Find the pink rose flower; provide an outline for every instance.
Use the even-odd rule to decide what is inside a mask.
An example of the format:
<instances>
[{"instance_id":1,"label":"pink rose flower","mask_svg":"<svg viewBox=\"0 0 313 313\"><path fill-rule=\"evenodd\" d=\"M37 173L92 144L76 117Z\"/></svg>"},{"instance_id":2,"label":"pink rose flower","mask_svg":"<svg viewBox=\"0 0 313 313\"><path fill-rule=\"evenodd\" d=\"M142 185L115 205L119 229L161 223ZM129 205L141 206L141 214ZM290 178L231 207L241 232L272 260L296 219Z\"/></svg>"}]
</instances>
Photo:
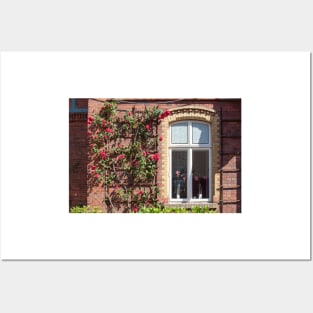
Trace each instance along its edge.
<instances>
[{"instance_id":1,"label":"pink rose flower","mask_svg":"<svg viewBox=\"0 0 313 313\"><path fill-rule=\"evenodd\" d=\"M119 161L120 159L124 159L127 157L123 154L120 155L115 158L116 161Z\"/></svg>"},{"instance_id":2,"label":"pink rose flower","mask_svg":"<svg viewBox=\"0 0 313 313\"><path fill-rule=\"evenodd\" d=\"M151 159L149 160L153 160L157 162L158 160L159 162L160 156L157 152L156 154L152 155L151 154L149 158Z\"/></svg>"},{"instance_id":3,"label":"pink rose flower","mask_svg":"<svg viewBox=\"0 0 313 313\"><path fill-rule=\"evenodd\" d=\"M158 162L156 161L159 161L160 157L160 156L157 152L156 155L155 153L153 157L154 161Z\"/></svg>"},{"instance_id":4,"label":"pink rose flower","mask_svg":"<svg viewBox=\"0 0 313 313\"><path fill-rule=\"evenodd\" d=\"M163 119L168 116L172 114L171 113L169 110L166 110L160 115L159 119Z\"/></svg>"},{"instance_id":5,"label":"pink rose flower","mask_svg":"<svg viewBox=\"0 0 313 313\"><path fill-rule=\"evenodd\" d=\"M106 159L108 155L107 155L105 151L101 151L100 154L99 154L102 159Z\"/></svg>"}]
</instances>

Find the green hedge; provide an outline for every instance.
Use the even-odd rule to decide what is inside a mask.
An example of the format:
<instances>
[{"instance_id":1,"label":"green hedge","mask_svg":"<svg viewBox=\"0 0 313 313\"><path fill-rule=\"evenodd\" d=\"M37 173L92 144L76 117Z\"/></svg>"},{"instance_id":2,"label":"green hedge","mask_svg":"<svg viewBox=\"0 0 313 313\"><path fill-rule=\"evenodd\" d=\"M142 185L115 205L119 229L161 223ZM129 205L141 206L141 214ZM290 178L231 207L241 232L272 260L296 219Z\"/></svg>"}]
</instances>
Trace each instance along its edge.
<instances>
[{"instance_id":1,"label":"green hedge","mask_svg":"<svg viewBox=\"0 0 313 313\"><path fill-rule=\"evenodd\" d=\"M191 208L182 208L178 207L164 208L151 208L143 207L139 209L138 213L216 213L216 210L208 207L194 206Z\"/></svg>"},{"instance_id":2,"label":"green hedge","mask_svg":"<svg viewBox=\"0 0 313 313\"><path fill-rule=\"evenodd\" d=\"M159 207L153 208L143 207L139 209L138 213L216 213L216 210L208 207L194 206L191 208L182 208L178 207L164 208L157 208ZM91 208L88 207L90 206L77 206L70 208L70 213L106 213L97 207Z\"/></svg>"},{"instance_id":3,"label":"green hedge","mask_svg":"<svg viewBox=\"0 0 313 313\"><path fill-rule=\"evenodd\" d=\"M76 206L71 208L70 209L70 213L103 213L105 212L101 210L97 207L95 207L91 209L90 210L89 206Z\"/></svg>"}]
</instances>

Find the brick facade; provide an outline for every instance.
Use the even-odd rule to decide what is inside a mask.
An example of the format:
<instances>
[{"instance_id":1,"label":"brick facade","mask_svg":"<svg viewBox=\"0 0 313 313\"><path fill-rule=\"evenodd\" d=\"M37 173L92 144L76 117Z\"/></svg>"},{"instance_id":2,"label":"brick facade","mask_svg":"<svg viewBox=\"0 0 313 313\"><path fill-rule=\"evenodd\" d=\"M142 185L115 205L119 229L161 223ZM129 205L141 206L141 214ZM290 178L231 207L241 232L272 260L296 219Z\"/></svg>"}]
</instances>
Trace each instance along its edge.
<instances>
[{"instance_id":1,"label":"brick facade","mask_svg":"<svg viewBox=\"0 0 313 313\"><path fill-rule=\"evenodd\" d=\"M78 205L83 205L87 203L87 165L88 161L87 156L87 140L86 136L87 128L87 123L88 99L70 99L69 104L69 175L69 203L70 207Z\"/></svg>"},{"instance_id":2,"label":"brick facade","mask_svg":"<svg viewBox=\"0 0 313 313\"><path fill-rule=\"evenodd\" d=\"M164 99L117 99L118 103L118 111L123 112L131 111L135 105L136 110L143 110L145 106L153 106L158 105L160 109L166 109L172 112L170 116L163 120L158 129L158 135L164 137L158 150L161 155L158 170L158 184L160 188L160 197L169 207L168 198L169 193L168 130L172 122L186 120L193 120L204 121L211 124L212 134L212 182L213 202L209 205L217 208L222 213L237 213L241 211L241 99L188 99L184 100ZM96 206L105 210L103 202L103 186L94 186L87 178L88 162L91 162L91 156L87 154L87 112L82 112L88 108L88 117L98 112L106 99L76 99L73 106L71 98L70 103L70 205L87 204L91 207Z\"/></svg>"}]
</instances>

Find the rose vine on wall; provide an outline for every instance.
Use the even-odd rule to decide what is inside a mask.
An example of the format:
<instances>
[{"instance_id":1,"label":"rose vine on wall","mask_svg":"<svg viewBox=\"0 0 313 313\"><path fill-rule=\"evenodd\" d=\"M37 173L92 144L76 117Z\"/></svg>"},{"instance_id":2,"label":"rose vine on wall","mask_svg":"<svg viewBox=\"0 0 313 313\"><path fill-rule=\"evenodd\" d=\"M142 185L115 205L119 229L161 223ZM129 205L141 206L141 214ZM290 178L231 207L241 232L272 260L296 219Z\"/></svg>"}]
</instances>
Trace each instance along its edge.
<instances>
[{"instance_id":1,"label":"rose vine on wall","mask_svg":"<svg viewBox=\"0 0 313 313\"><path fill-rule=\"evenodd\" d=\"M99 113L93 115L88 117L88 130L87 134L91 159L88 171L90 186L92 187L101 185L104 189L104 203L108 212L136 212L142 207L161 207L162 205L158 198L159 190L157 183L157 176L158 162L160 158L158 151L158 144L163 138L158 136L158 126L164 118L171 114L168 110L163 111L156 107L149 108L145 107L143 111L136 111L135 107L129 112L119 112L115 101L106 101L103 105Z\"/></svg>"}]
</instances>

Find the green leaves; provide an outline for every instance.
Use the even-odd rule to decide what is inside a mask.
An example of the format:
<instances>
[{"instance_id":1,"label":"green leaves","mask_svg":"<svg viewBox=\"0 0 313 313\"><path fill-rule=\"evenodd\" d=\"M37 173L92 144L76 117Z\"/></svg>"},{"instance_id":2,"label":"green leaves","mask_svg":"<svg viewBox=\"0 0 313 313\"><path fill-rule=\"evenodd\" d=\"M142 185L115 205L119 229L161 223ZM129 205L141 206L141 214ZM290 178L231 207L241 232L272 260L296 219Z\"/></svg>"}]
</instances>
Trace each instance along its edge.
<instances>
[{"instance_id":1,"label":"green leaves","mask_svg":"<svg viewBox=\"0 0 313 313\"><path fill-rule=\"evenodd\" d=\"M190 208L170 207L165 208L159 207L148 207L144 206L140 208L138 212L141 213L216 213L216 210L208 207L205 207L195 206L190 209Z\"/></svg>"},{"instance_id":2,"label":"green leaves","mask_svg":"<svg viewBox=\"0 0 313 313\"><path fill-rule=\"evenodd\" d=\"M89 208L89 206L75 206L71 208L70 209L70 213L105 213L105 212L97 207Z\"/></svg>"}]
</instances>

